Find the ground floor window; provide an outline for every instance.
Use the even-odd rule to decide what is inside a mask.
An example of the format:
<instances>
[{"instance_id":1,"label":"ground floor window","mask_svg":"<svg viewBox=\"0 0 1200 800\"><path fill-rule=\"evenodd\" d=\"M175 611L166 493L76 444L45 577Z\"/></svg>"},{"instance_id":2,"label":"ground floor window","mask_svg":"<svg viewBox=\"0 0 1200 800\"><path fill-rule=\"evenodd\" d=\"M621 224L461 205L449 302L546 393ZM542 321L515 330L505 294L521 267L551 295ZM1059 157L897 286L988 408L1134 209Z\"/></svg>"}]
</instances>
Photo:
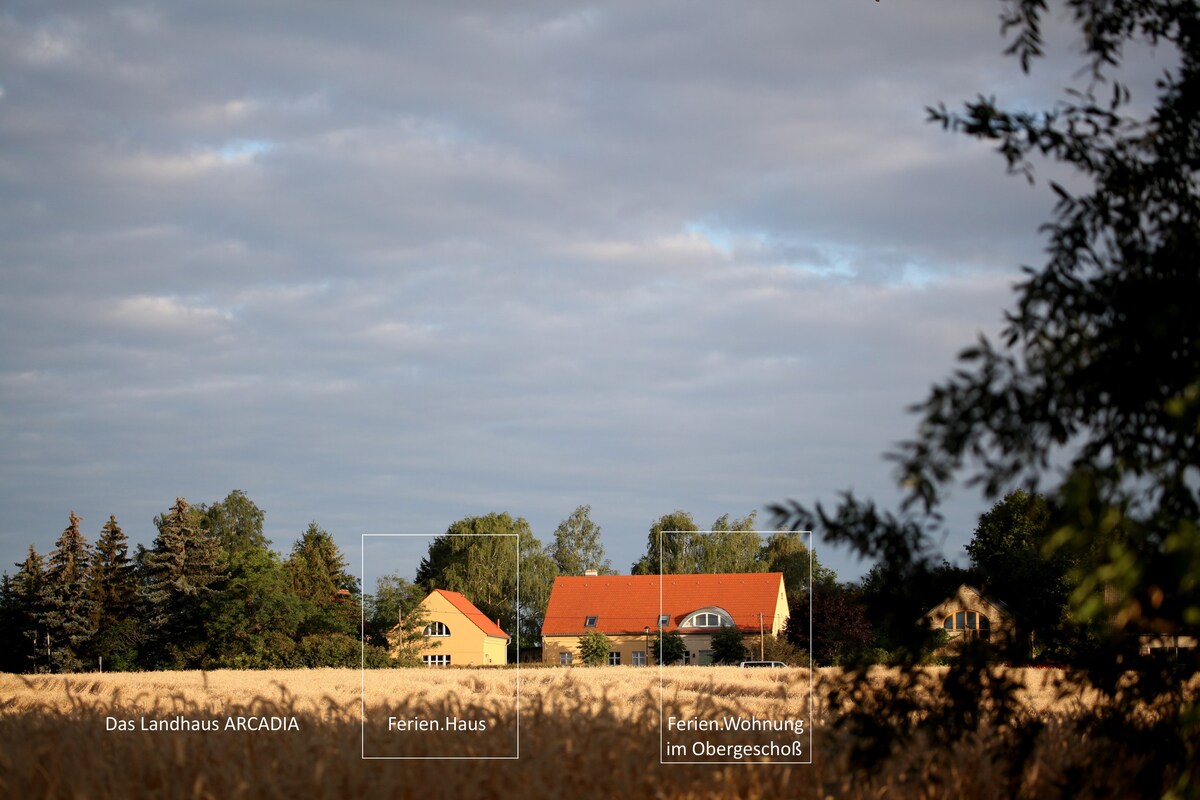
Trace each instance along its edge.
<instances>
[{"instance_id":1,"label":"ground floor window","mask_svg":"<svg viewBox=\"0 0 1200 800\"><path fill-rule=\"evenodd\" d=\"M632 664L636 666L645 666L647 662L646 653L645 651L634 651L632 655Z\"/></svg>"},{"instance_id":2,"label":"ground floor window","mask_svg":"<svg viewBox=\"0 0 1200 800\"><path fill-rule=\"evenodd\" d=\"M447 666L451 664L451 656L448 654L437 654L435 655L426 655L422 657L425 665L430 666Z\"/></svg>"},{"instance_id":3,"label":"ground floor window","mask_svg":"<svg viewBox=\"0 0 1200 800\"><path fill-rule=\"evenodd\" d=\"M621 656L620 652L610 652L608 655L608 661L609 665L614 666L621 664Z\"/></svg>"},{"instance_id":4,"label":"ground floor window","mask_svg":"<svg viewBox=\"0 0 1200 800\"><path fill-rule=\"evenodd\" d=\"M572 664L573 655L570 651L566 651L559 654L559 661L560 665L568 665Z\"/></svg>"}]
</instances>

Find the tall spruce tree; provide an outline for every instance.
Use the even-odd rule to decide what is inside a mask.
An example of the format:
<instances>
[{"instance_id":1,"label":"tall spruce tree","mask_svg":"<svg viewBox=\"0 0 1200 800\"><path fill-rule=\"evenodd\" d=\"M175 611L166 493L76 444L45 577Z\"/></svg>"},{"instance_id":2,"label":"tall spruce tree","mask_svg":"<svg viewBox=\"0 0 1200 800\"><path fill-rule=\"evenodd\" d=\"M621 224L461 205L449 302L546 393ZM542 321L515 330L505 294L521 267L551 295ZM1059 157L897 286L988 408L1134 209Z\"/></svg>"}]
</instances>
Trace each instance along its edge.
<instances>
[{"instance_id":1,"label":"tall spruce tree","mask_svg":"<svg viewBox=\"0 0 1200 800\"><path fill-rule=\"evenodd\" d=\"M178 498L171 510L155 520L159 533L145 557L145 581L142 588L142 596L147 608L149 660L155 666L181 668L198 664L204 652L204 626L206 603L215 595L224 576L222 552L217 541L199 527L196 516L184 498Z\"/></svg>"},{"instance_id":2,"label":"tall spruce tree","mask_svg":"<svg viewBox=\"0 0 1200 800\"><path fill-rule=\"evenodd\" d=\"M347 571L348 562L331 535L314 521L294 544L285 566L292 591L304 601L305 607L298 635L335 634L356 635L359 628L359 612L353 597L346 599L346 591L353 595L358 593L358 580Z\"/></svg>"},{"instance_id":3,"label":"tall spruce tree","mask_svg":"<svg viewBox=\"0 0 1200 800\"><path fill-rule=\"evenodd\" d=\"M45 560L30 544L25 561L15 564L20 568L12 580L11 591L15 608L12 624L19 633L20 651L13 659L21 664L19 672L35 672L49 669L43 620L45 573Z\"/></svg>"},{"instance_id":4,"label":"tall spruce tree","mask_svg":"<svg viewBox=\"0 0 1200 800\"><path fill-rule=\"evenodd\" d=\"M145 634L139 611L139 584L134 562L128 553L128 540L114 516L110 515L96 543L89 583L89 590L93 603L94 653L103 660L103 669L127 670L136 666L137 653Z\"/></svg>"},{"instance_id":5,"label":"tall spruce tree","mask_svg":"<svg viewBox=\"0 0 1200 800\"><path fill-rule=\"evenodd\" d=\"M48 649L51 669L62 672L80 671L90 659L89 649L94 631L93 622L94 602L89 591L89 576L92 559L91 548L79 528L80 518L72 511L69 517L69 524L61 534L48 558L43 593L44 602L42 616L49 643Z\"/></svg>"}]
</instances>

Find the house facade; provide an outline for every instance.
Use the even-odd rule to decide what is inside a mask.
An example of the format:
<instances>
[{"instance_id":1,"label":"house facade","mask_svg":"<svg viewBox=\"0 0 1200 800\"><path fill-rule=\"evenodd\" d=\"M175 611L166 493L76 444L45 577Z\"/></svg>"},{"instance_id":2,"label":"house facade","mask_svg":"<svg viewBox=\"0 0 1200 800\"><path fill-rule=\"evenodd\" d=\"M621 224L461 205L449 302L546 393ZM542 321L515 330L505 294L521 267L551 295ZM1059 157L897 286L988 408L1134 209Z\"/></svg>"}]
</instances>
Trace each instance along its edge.
<instances>
[{"instance_id":1,"label":"house facade","mask_svg":"<svg viewBox=\"0 0 1200 800\"><path fill-rule=\"evenodd\" d=\"M507 648L510 637L461 593L436 588L419 604L425 615L424 640L427 644L421 650L422 661L429 666L474 665L504 665L507 660Z\"/></svg>"},{"instance_id":2,"label":"house facade","mask_svg":"<svg viewBox=\"0 0 1200 800\"><path fill-rule=\"evenodd\" d=\"M955 592L925 614L922 619L930 628L943 630L947 633L948 641L946 648L940 648L948 653L970 640L980 640L1000 643L1011 640L1015 633L1014 620L1006 605L999 601L987 598L977 588L962 583Z\"/></svg>"},{"instance_id":3,"label":"house facade","mask_svg":"<svg viewBox=\"0 0 1200 800\"><path fill-rule=\"evenodd\" d=\"M782 573L706 574L702 575L561 576L556 579L551 592L542 631L543 662L568 666L581 663L579 637L596 630L606 635L610 642L609 664L641 666L654 663L651 646L659 631L680 633L685 645L685 664L711 664L711 637L722 626L736 626L744 633L747 649L757 654L759 638L780 633L787 623L788 607Z\"/></svg>"}]
</instances>

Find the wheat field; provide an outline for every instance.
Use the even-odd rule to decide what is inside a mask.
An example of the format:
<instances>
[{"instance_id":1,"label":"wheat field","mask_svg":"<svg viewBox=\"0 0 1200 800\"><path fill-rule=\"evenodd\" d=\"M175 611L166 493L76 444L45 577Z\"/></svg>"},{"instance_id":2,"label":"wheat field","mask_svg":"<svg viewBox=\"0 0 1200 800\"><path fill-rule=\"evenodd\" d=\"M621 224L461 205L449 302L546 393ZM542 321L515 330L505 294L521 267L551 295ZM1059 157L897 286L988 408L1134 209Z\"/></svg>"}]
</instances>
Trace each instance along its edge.
<instances>
[{"instance_id":1,"label":"wheat field","mask_svg":"<svg viewBox=\"0 0 1200 800\"><path fill-rule=\"evenodd\" d=\"M662 711L665 716L704 717L731 714L769 719L802 717L812 734L810 764L660 764L660 674L656 668L604 667L520 670L520 757L472 760L510 741L517 722L516 670L424 669L372 671L365 676L358 670L232 671L18 676L0 675L0 798L356 798L360 797L511 798L523 797L778 798L873 797L986 798L1011 796L1014 785L1028 797L1060 797L1085 765L1095 783L1118 791L1137 754L1113 753L1111 740L1090 742L1074 734L1071 721L1099 699L1061 689L1061 674L1046 670L1021 672L1017 713L1039 721L1039 734L1015 779L998 747L1005 720L983 721L977 730L944 748L913 738L868 771L860 768L853 737L835 726L851 677L838 670L743 670L735 668L668 668L663 672ZM387 753L420 760L364 760L363 708L372 726L385 719L468 717L485 722L492 737L404 735L386 740ZM141 730L141 719L172 720L211 720L218 730ZM281 721L277 730L224 729L230 717ZM877 668L867 677L869 691L887 692L889 671ZM815 686L814 706L807 706L810 677Z\"/></svg>"}]
</instances>

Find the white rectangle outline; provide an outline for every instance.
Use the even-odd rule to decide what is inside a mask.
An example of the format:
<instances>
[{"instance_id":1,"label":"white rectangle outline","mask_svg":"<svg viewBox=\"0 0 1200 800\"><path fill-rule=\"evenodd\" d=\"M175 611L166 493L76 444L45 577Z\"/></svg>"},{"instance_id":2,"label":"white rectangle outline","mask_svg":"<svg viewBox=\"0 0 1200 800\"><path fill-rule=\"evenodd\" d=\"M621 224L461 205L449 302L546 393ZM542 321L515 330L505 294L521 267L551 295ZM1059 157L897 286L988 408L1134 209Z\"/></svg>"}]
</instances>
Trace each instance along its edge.
<instances>
[{"instance_id":1,"label":"white rectangle outline","mask_svg":"<svg viewBox=\"0 0 1200 800\"><path fill-rule=\"evenodd\" d=\"M809 676L809 759L805 761L664 761L665 736L663 723L664 705L664 688L663 663L659 663L660 681L659 709L660 713L660 765L707 765L711 764L760 765L766 766L777 765L812 765L813 761L815 730L812 718L815 710L814 703L814 667L811 660L813 588L812 581L813 543L813 531L793 531L789 533L808 534L810 538L808 543L809 563L809 631L810 653ZM662 534L673 533L689 533L710 534L714 531L662 531L659 538L659 620L663 614L662 595L663 588L662 555ZM757 534L773 534L780 531L748 531ZM662 626L658 628L661 636ZM717 531L723 533L728 531Z\"/></svg>"},{"instance_id":2,"label":"white rectangle outline","mask_svg":"<svg viewBox=\"0 0 1200 800\"><path fill-rule=\"evenodd\" d=\"M519 648L516 665L515 730L515 755L511 756L365 756L365 640L362 640L360 650L360 674L361 684L360 707L360 760L520 760L520 708L521 686ZM360 534L360 574L365 580L365 537L407 537L436 538L442 536L491 536L517 539L516 575L517 579L516 608L520 609L520 549L519 534L394 534ZM365 629L365 601L360 600L360 632Z\"/></svg>"}]
</instances>

